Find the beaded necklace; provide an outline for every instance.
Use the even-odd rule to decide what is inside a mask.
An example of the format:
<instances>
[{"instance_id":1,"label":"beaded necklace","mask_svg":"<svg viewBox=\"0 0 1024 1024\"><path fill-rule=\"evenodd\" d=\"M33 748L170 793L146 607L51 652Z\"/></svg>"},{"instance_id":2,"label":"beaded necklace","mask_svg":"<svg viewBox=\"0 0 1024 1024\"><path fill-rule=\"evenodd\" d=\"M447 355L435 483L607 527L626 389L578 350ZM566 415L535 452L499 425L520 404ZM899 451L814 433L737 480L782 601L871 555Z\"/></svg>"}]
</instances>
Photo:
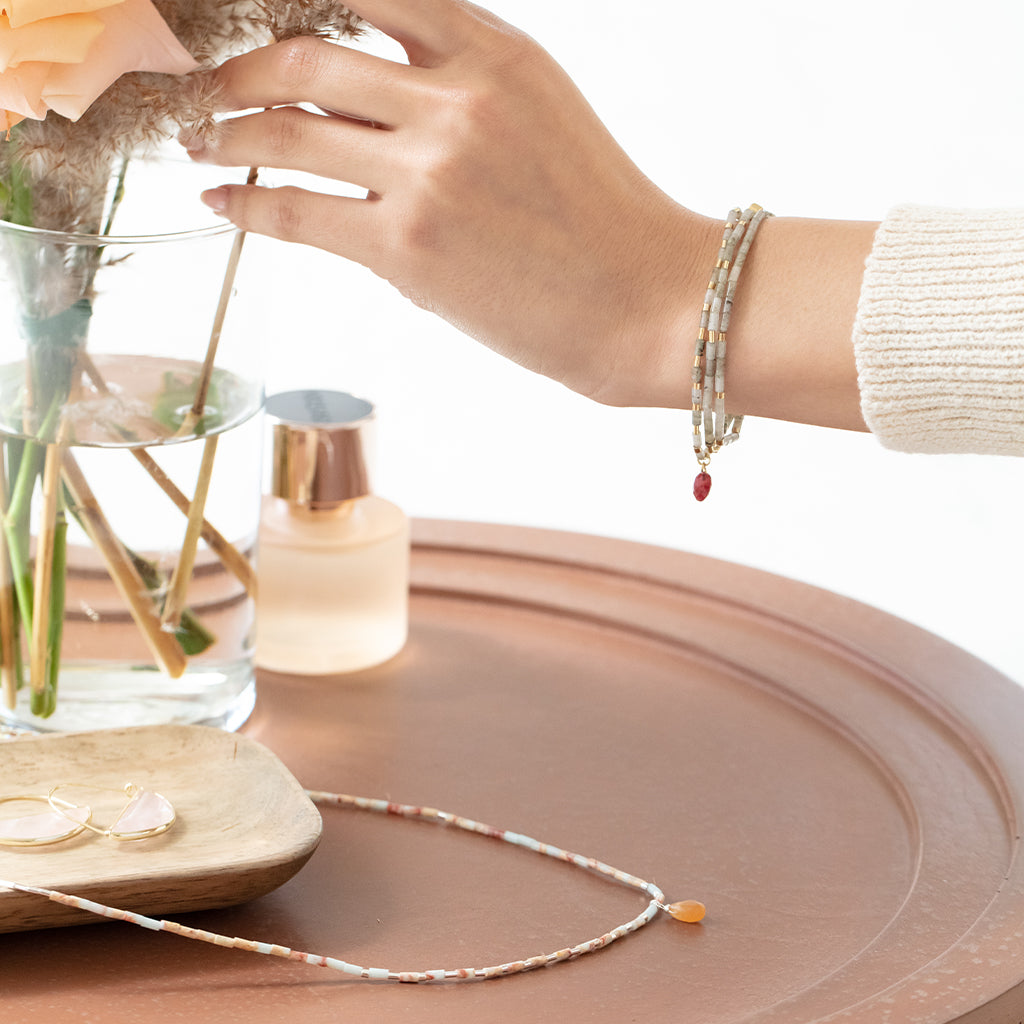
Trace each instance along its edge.
<instances>
[{"instance_id":1,"label":"beaded necklace","mask_svg":"<svg viewBox=\"0 0 1024 1024\"><path fill-rule=\"evenodd\" d=\"M54 890L0 879L0 888L33 894L100 916L220 946L292 960L337 971L349 976L369 981L411 983L484 980L511 975L572 960L600 949L648 924L661 911L680 921L696 923L704 919L705 907L697 901L687 900L666 904L664 894L658 886L593 858L582 856L524 835L435 809L349 795L307 790L306 794L316 804L405 817L434 824L451 826L508 843L594 873L637 890L650 899L643 913L599 936L570 947L493 966L404 971L356 965L337 958L295 950L281 945L222 935L165 920L159 920Z\"/></svg>"}]
</instances>

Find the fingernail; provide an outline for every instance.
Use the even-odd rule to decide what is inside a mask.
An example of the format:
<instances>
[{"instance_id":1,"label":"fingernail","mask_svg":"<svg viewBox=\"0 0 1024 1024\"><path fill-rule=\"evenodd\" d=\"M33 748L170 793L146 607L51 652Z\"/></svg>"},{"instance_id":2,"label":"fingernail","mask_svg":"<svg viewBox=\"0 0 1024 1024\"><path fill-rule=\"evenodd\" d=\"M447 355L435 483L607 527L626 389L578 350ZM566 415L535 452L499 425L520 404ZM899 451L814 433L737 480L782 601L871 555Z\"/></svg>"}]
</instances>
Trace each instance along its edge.
<instances>
[{"instance_id":1,"label":"fingernail","mask_svg":"<svg viewBox=\"0 0 1024 1024\"><path fill-rule=\"evenodd\" d=\"M222 186L214 189L206 190L200 194L200 200L216 213L224 213L228 204L228 190Z\"/></svg>"},{"instance_id":2,"label":"fingernail","mask_svg":"<svg viewBox=\"0 0 1024 1024\"><path fill-rule=\"evenodd\" d=\"M207 148L202 134L194 130L186 129L180 132L177 137L178 141L186 150L190 157L196 158Z\"/></svg>"}]
</instances>

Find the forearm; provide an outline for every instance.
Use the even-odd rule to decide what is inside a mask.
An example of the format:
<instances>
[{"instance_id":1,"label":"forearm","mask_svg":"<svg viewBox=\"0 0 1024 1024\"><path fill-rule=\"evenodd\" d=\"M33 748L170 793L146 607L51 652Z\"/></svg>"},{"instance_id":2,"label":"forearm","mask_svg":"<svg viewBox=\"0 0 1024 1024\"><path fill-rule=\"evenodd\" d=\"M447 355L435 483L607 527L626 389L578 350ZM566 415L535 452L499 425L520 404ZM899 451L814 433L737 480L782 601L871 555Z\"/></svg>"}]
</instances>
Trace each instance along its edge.
<instances>
[{"instance_id":1,"label":"forearm","mask_svg":"<svg viewBox=\"0 0 1024 1024\"><path fill-rule=\"evenodd\" d=\"M864 268L877 225L872 223L788 218L780 216L763 221L739 283L728 338L727 408L734 412L826 426L863 430L852 334Z\"/></svg>"},{"instance_id":2,"label":"forearm","mask_svg":"<svg viewBox=\"0 0 1024 1024\"><path fill-rule=\"evenodd\" d=\"M764 220L747 258L733 305L727 344L726 406L729 412L858 430L866 429L861 414L852 334L865 264L877 225L873 223L777 217ZM694 347L709 275L718 253L724 221L677 209L653 235L652 245L662 250L636 271L646 304L642 320L626 320L620 350L634 354L631 361L615 368L590 396L608 404L689 408ZM650 273L651 264L666 268L659 276Z\"/></svg>"}]
</instances>

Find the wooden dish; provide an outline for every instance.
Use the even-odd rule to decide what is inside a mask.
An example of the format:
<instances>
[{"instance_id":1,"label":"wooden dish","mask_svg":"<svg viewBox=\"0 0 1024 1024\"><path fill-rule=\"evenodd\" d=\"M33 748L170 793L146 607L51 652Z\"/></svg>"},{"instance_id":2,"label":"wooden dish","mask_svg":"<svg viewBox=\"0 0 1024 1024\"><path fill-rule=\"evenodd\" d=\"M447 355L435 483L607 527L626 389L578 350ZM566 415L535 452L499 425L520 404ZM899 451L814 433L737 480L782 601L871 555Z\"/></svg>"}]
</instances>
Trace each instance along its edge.
<instances>
[{"instance_id":1,"label":"wooden dish","mask_svg":"<svg viewBox=\"0 0 1024 1024\"><path fill-rule=\"evenodd\" d=\"M37 848L0 847L0 878L51 888L148 914L163 914L239 904L270 891L289 879L313 853L322 833L319 813L278 758L254 740L205 727L171 725L27 738L0 744L0 773L4 794L45 794L58 783L81 783L118 789L130 781L165 795L174 805L178 820L168 832L150 839L122 843L87 832L64 842ZM0 933L95 922L96 917L28 894L0 890Z\"/></svg>"}]
</instances>

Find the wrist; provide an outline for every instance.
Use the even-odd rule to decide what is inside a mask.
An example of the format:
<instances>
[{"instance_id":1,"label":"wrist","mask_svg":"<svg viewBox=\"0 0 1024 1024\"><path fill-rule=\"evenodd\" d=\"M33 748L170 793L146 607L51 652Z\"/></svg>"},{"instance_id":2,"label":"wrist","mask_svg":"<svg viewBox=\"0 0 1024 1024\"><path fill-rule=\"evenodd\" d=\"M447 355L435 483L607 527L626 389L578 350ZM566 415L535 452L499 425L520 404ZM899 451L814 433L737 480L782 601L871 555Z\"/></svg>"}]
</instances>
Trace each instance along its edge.
<instances>
[{"instance_id":1,"label":"wrist","mask_svg":"<svg viewBox=\"0 0 1024 1024\"><path fill-rule=\"evenodd\" d=\"M658 230L645 239L645 249L637 254L636 301L627 312L616 339L615 364L604 377L605 385L588 393L593 400L613 406L689 408L693 344L697 332L709 274L717 253L722 231L721 222L675 205L670 216L661 218Z\"/></svg>"},{"instance_id":2,"label":"wrist","mask_svg":"<svg viewBox=\"0 0 1024 1024\"><path fill-rule=\"evenodd\" d=\"M707 292L709 276L717 258L722 236L722 220L686 211L680 238L674 276L668 287L651 382L651 401L646 404L669 408L690 408L694 345Z\"/></svg>"},{"instance_id":3,"label":"wrist","mask_svg":"<svg viewBox=\"0 0 1024 1024\"><path fill-rule=\"evenodd\" d=\"M865 262L877 224L775 217L766 222L751 249L733 307L729 334L727 408L733 413L864 430L852 342L852 329ZM694 347L710 272L714 266L722 236L723 219L704 217L676 205L645 238L646 247L635 260L637 302L627 311L604 387L589 396L610 405L690 408Z\"/></svg>"}]
</instances>

